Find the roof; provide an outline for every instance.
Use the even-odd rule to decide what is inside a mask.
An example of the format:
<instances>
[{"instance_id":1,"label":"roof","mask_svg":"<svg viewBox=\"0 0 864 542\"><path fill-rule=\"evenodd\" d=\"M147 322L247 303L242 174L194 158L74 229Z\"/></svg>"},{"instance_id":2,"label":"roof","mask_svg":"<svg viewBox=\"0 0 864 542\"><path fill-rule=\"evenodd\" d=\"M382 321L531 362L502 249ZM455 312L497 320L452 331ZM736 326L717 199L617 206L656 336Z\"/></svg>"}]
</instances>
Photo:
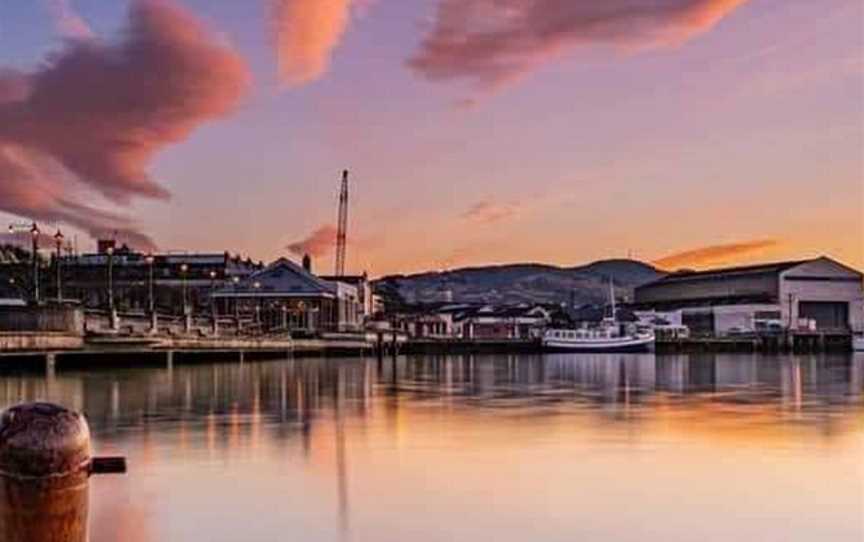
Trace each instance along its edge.
<instances>
[{"instance_id":1,"label":"roof","mask_svg":"<svg viewBox=\"0 0 864 542\"><path fill-rule=\"evenodd\" d=\"M637 287L642 288L663 284L673 283L681 281L715 279L716 278L725 278L733 276L761 274L778 274L790 269L806 263L814 261L814 259L808 259L806 260L800 260L779 262L714 269L699 271L686 270L673 272L647 284Z\"/></svg>"},{"instance_id":2,"label":"roof","mask_svg":"<svg viewBox=\"0 0 864 542\"><path fill-rule=\"evenodd\" d=\"M460 310L443 310L438 312L454 314L454 319L461 320L468 318L483 317L504 319L544 317L549 313L543 306L535 305L505 306L498 307L487 305L482 306L465 306ZM534 313L539 310L543 313L539 315Z\"/></svg>"},{"instance_id":3,"label":"roof","mask_svg":"<svg viewBox=\"0 0 864 542\"><path fill-rule=\"evenodd\" d=\"M254 273L237 283L217 291L213 296L222 297L270 295L295 296L322 296L331 297L337 294L337 285L319 278L306 271L303 267L285 258L281 258L260 271Z\"/></svg>"}]
</instances>

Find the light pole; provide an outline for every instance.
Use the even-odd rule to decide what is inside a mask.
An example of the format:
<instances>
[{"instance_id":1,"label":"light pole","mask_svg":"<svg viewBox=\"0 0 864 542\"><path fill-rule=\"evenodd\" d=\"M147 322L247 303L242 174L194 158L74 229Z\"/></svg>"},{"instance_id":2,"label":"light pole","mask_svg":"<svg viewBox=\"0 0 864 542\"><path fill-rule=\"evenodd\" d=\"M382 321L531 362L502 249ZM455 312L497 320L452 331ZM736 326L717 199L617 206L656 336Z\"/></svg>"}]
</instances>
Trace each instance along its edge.
<instances>
[{"instance_id":1,"label":"light pole","mask_svg":"<svg viewBox=\"0 0 864 542\"><path fill-rule=\"evenodd\" d=\"M188 265L184 263L180 265L181 281L181 286L183 309L183 314L186 315L189 313L188 306L187 283L187 279Z\"/></svg>"},{"instance_id":2,"label":"light pole","mask_svg":"<svg viewBox=\"0 0 864 542\"><path fill-rule=\"evenodd\" d=\"M147 254L145 261L148 266L148 311L151 315L155 313L155 303L154 280L154 265L155 259L153 254Z\"/></svg>"},{"instance_id":3,"label":"light pole","mask_svg":"<svg viewBox=\"0 0 864 542\"><path fill-rule=\"evenodd\" d=\"M61 265L61 253L64 237L59 228L58 229L54 236L56 247L56 257L55 261L56 271L56 282L57 300L58 304L62 302L63 297L62 292L61 276L62 272Z\"/></svg>"},{"instance_id":4,"label":"light pole","mask_svg":"<svg viewBox=\"0 0 864 542\"><path fill-rule=\"evenodd\" d=\"M215 284L217 273L214 269L209 272L210 282L210 303L212 324L212 328L214 335L218 333L217 312L216 308L215 289Z\"/></svg>"},{"instance_id":5,"label":"light pole","mask_svg":"<svg viewBox=\"0 0 864 542\"><path fill-rule=\"evenodd\" d=\"M260 334L262 325L261 316L261 301L258 295L261 287L261 283L257 281L253 282L253 287L256 293L256 322L258 329L258 331Z\"/></svg>"},{"instance_id":6,"label":"light pole","mask_svg":"<svg viewBox=\"0 0 864 542\"><path fill-rule=\"evenodd\" d=\"M35 304L38 304L40 300L40 294L38 252L38 244L40 233L38 226L35 221L34 221L30 230L32 241L32 262L33 284L33 299Z\"/></svg>"},{"instance_id":7,"label":"light pole","mask_svg":"<svg viewBox=\"0 0 864 542\"><path fill-rule=\"evenodd\" d=\"M113 275L113 262L114 248L109 246L106 250L107 258L107 299L109 312L113 315L115 308L114 300Z\"/></svg>"},{"instance_id":8,"label":"light pole","mask_svg":"<svg viewBox=\"0 0 864 542\"><path fill-rule=\"evenodd\" d=\"M233 289L234 297L234 314L236 322L237 331L239 332L241 326L240 319L239 300L237 296L237 290L240 279L238 276L233 276L231 280Z\"/></svg>"},{"instance_id":9,"label":"light pole","mask_svg":"<svg viewBox=\"0 0 864 542\"><path fill-rule=\"evenodd\" d=\"M148 266L148 313L150 320L150 331L152 335L158 332L158 318L156 314L155 305L154 276L154 265L155 259L152 253L148 253L145 257L145 261Z\"/></svg>"}]
</instances>

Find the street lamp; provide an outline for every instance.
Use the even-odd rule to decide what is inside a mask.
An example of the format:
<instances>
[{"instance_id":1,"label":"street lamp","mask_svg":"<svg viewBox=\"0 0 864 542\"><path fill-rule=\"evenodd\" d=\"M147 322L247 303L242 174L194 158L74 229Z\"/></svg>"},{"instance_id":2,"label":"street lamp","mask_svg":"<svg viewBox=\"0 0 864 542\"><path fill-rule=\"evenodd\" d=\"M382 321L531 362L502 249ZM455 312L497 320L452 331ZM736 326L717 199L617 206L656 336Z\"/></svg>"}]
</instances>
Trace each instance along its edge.
<instances>
[{"instance_id":1,"label":"street lamp","mask_svg":"<svg viewBox=\"0 0 864 542\"><path fill-rule=\"evenodd\" d=\"M56 269L56 280L57 302L62 303L61 264L61 253L64 237L59 228L58 229L54 236L56 247L56 257L55 261Z\"/></svg>"},{"instance_id":2,"label":"street lamp","mask_svg":"<svg viewBox=\"0 0 864 542\"><path fill-rule=\"evenodd\" d=\"M253 283L253 287L256 292L256 298L257 296L256 305L256 323L259 327L259 332L261 331L260 327L262 323L261 320L261 300L258 294L260 292L261 284L258 280Z\"/></svg>"},{"instance_id":3,"label":"street lamp","mask_svg":"<svg viewBox=\"0 0 864 542\"><path fill-rule=\"evenodd\" d=\"M39 284L38 244L40 233L41 233L35 221L34 221L30 230L32 241L32 261L33 283L33 298L35 303L38 304L40 299Z\"/></svg>"},{"instance_id":4,"label":"street lamp","mask_svg":"<svg viewBox=\"0 0 864 542\"><path fill-rule=\"evenodd\" d=\"M185 315L189 312L188 307L187 281L186 277L189 267L186 263L180 265L181 281L182 296L183 308L183 314Z\"/></svg>"},{"instance_id":5,"label":"street lamp","mask_svg":"<svg viewBox=\"0 0 864 542\"><path fill-rule=\"evenodd\" d=\"M214 328L214 333L216 328L217 316L215 293L215 284L217 273L214 269L209 272L210 284L210 303L212 323Z\"/></svg>"},{"instance_id":6,"label":"street lamp","mask_svg":"<svg viewBox=\"0 0 864 542\"><path fill-rule=\"evenodd\" d=\"M239 300L237 296L237 291L238 285L240 281L240 277L236 276L231 277L232 284L234 296L234 310L236 322L237 327L239 332L240 324L240 319Z\"/></svg>"},{"instance_id":7,"label":"street lamp","mask_svg":"<svg viewBox=\"0 0 864 542\"><path fill-rule=\"evenodd\" d=\"M108 309L113 318L115 307L114 299L113 276L113 263L114 247L110 246L106 248L107 260L107 289Z\"/></svg>"},{"instance_id":8,"label":"street lamp","mask_svg":"<svg viewBox=\"0 0 864 542\"><path fill-rule=\"evenodd\" d=\"M154 265L155 259L152 253L148 253L145 257L145 261L148 266L148 312L151 316L155 313L154 270Z\"/></svg>"}]
</instances>

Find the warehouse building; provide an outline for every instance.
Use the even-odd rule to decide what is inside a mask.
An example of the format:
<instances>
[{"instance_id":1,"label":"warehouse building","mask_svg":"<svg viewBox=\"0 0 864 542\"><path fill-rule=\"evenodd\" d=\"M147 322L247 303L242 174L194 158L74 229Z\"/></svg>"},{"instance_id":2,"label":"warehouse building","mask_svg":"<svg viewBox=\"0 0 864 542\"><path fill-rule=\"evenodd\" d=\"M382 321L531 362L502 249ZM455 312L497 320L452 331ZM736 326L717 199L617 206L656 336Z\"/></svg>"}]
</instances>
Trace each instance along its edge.
<instances>
[{"instance_id":1,"label":"warehouse building","mask_svg":"<svg viewBox=\"0 0 864 542\"><path fill-rule=\"evenodd\" d=\"M788 331L803 333L844 333L864 331L864 277L862 273L827 257L813 259L702 271L689 271L673 273L635 289L636 308L663 311L681 311L682 321L694 335L726 336L731 334Z\"/></svg>"}]
</instances>

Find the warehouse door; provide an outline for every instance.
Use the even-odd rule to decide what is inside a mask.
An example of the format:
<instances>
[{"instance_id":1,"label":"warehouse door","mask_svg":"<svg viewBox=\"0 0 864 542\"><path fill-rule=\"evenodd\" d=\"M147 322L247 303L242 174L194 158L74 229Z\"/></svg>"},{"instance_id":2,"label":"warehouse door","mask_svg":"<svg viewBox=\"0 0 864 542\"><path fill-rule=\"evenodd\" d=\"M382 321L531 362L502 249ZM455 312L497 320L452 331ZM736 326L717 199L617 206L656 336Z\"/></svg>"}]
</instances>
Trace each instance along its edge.
<instances>
[{"instance_id":1,"label":"warehouse door","mask_svg":"<svg viewBox=\"0 0 864 542\"><path fill-rule=\"evenodd\" d=\"M817 329L847 329L849 325L849 304L841 302L801 302L799 305L799 318L812 319L816 321Z\"/></svg>"}]
</instances>

